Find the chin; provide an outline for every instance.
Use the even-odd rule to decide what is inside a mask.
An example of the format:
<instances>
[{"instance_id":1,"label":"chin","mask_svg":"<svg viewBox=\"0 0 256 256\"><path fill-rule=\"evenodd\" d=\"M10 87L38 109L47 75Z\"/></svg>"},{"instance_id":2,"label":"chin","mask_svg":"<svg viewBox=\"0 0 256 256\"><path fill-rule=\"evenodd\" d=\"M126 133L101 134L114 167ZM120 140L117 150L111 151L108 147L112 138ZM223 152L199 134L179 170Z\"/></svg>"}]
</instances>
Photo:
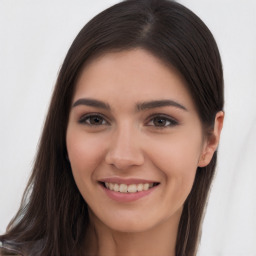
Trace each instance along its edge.
<instances>
[{"instance_id":1,"label":"chin","mask_svg":"<svg viewBox=\"0 0 256 256\"><path fill-rule=\"evenodd\" d=\"M146 219L144 214L138 214L140 215L130 213L120 214L113 217L113 215L109 216L108 217L110 218L106 218L107 216L104 216L105 218L102 218L101 221L103 224L112 230L120 232L130 233L134 233L147 231L153 228L158 225L161 221L160 219L155 216L151 216L147 215Z\"/></svg>"},{"instance_id":2,"label":"chin","mask_svg":"<svg viewBox=\"0 0 256 256\"><path fill-rule=\"evenodd\" d=\"M112 223L109 225L108 226L109 228L115 231L126 233L134 233L143 232L149 230L153 227L151 223L151 225L147 223L141 223L139 224L135 221L122 221L122 223L116 222L118 223Z\"/></svg>"}]
</instances>

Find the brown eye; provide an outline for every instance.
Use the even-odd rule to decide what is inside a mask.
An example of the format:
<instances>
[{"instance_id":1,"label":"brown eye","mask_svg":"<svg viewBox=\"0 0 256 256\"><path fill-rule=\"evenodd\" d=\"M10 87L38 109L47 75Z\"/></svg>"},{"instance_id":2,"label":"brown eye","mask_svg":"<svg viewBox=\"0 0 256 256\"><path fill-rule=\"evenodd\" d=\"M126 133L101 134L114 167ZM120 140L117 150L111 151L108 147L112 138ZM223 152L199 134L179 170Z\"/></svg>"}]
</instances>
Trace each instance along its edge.
<instances>
[{"instance_id":1,"label":"brown eye","mask_svg":"<svg viewBox=\"0 0 256 256\"><path fill-rule=\"evenodd\" d=\"M98 115L88 115L83 117L79 120L79 124L80 123L88 125L96 126L101 125L106 125L107 123L106 121L102 116Z\"/></svg>"},{"instance_id":2,"label":"brown eye","mask_svg":"<svg viewBox=\"0 0 256 256\"><path fill-rule=\"evenodd\" d=\"M160 128L169 127L174 126L178 124L178 122L174 120L169 117L168 118L164 116L156 116L154 117L149 121L147 125L150 126L154 126Z\"/></svg>"},{"instance_id":3,"label":"brown eye","mask_svg":"<svg viewBox=\"0 0 256 256\"><path fill-rule=\"evenodd\" d=\"M168 122L165 118L159 117L157 117L153 119L153 122L155 126L166 126L167 121Z\"/></svg>"},{"instance_id":4,"label":"brown eye","mask_svg":"<svg viewBox=\"0 0 256 256\"><path fill-rule=\"evenodd\" d=\"M93 125L99 125L103 124L103 120L104 121L102 117L98 116L92 116L88 118L88 122Z\"/></svg>"}]
</instances>

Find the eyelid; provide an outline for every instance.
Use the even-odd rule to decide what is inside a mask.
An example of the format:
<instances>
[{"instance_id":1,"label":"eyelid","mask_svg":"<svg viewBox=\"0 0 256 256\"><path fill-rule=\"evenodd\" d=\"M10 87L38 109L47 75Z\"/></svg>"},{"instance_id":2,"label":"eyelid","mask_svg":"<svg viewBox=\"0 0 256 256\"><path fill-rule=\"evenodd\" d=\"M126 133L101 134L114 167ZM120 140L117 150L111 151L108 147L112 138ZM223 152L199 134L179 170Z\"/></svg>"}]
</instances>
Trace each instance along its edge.
<instances>
[{"instance_id":1,"label":"eyelid","mask_svg":"<svg viewBox=\"0 0 256 256\"><path fill-rule=\"evenodd\" d=\"M166 114L160 113L155 113L157 114L153 114L148 117L145 123L146 126L152 126L156 128L165 128L175 126L179 124L179 121L175 118ZM85 125L92 126L97 126L110 125L110 122L106 116L100 113L96 112L92 112L81 115L82 116L78 119L78 123ZM97 125L95 124L89 124L85 122L87 118L94 117L96 116L97 118L97 116L103 119L106 123ZM152 120L155 118L160 118L165 119L165 120L170 122L170 124L162 126L152 125L147 124L154 121Z\"/></svg>"},{"instance_id":2,"label":"eyelid","mask_svg":"<svg viewBox=\"0 0 256 256\"><path fill-rule=\"evenodd\" d=\"M95 126L110 125L110 122L108 120L103 114L95 112L89 112L91 113L84 114L79 118L78 123L83 124L90 126ZM103 119L105 119L103 120L107 123L105 124L97 125L89 124L85 123L85 120L91 117L92 117L94 116L98 117L97 116Z\"/></svg>"},{"instance_id":3,"label":"eyelid","mask_svg":"<svg viewBox=\"0 0 256 256\"><path fill-rule=\"evenodd\" d=\"M165 114L161 113L156 113L151 115L147 118L146 125L150 122L152 122L154 118L162 118L166 120L171 122L171 124L166 126L162 126L148 125L149 126L153 126L157 128L162 128L174 126L179 125L179 121L177 119Z\"/></svg>"}]
</instances>

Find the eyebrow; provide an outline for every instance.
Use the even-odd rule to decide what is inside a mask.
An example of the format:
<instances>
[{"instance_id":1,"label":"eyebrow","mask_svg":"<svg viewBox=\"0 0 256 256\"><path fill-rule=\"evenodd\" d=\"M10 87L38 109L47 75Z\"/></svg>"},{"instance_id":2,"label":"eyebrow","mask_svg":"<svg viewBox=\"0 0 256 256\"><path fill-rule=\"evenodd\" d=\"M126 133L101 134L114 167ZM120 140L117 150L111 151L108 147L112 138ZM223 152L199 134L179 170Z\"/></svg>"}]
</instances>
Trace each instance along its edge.
<instances>
[{"instance_id":1,"label":"eyebrow","mask_svg":"<svg viewBox=\"0 0 256 256\"><path fill-rule=\"evenodd\" d=\"M188 111L186 107L175 101L171 100L157 100L155 101L150 101L137 104L137 110L140 111L148 109L156 108L161 107L170 106L178 108L183 110Z\"/></svg>"},{"instance_id":2,"label":"eyebrow","mask_svg":"<svg viewBox=\"0 0 256 256\"><path fill-rule=\"evenodd\" d=\"M107 110L110 110L110 108L109 104L103 102L98 100L86 98L81 98L83 99L79 99L71 106L73 107L80 106L78 105L83 105L95 107Z\"/></svg>"},{"instance_id":3,"label":"eyebrow","mask_svg":"<svg viewBox=\"0 0 256 256\"><path fill-rule=\"evenodd\" d=\"M178 108L183 110L188 111L186 107L175 101L171 100L151 100L153 101L149 101L135 104L138 111L142 111L147 109L151 109L161 107L170 106ZM75 101L75 103L71 106L73 107L80 106L78 105L83 105L95 107L107 110L111 110L110 106L109 104L99 100L88 98L82 98Z\"/></svg>"}]
</instances>

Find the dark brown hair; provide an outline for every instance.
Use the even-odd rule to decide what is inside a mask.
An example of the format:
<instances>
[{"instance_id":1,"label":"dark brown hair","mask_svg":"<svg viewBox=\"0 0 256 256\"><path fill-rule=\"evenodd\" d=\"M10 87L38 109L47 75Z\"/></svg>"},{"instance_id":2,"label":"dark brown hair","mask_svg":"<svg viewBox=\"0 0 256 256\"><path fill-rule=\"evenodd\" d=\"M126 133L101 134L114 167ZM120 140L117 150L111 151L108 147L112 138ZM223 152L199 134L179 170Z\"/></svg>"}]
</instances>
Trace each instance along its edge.
<instances>
[{"instance_id":1,"label":"dark brown hair","mask_svg":"<svg viewBox=\"0 0 256 256\"><path fill-rule=\"evenodd\" d=\"M217 46L211 33L204 23L193 13L183 6L173 1L163 0L127 0L113 6L99 14L86 24L75 39L67 54L59 74L46 120L32 174L25 192L20 209L15 217L8 226L6 235L0 236L0 240L27 255L79 255L86 235L86 228L89 221L86 203L80 194L73 178L70 165L66 158L66 146L65 137L71 102L77 78L85 63L90 59L105 52L130 49L139 47L145 49L179 71L186 81L187 87L193 99L205 131L209 131L213 126L216 113L223 109L223 77L221 60ZM216 151L208 167L198 168L192 190L185 202L179 226L176 248L176 256L184 256L195 255L200 235L201 224L209 190L214 174L217 154Z\"/></svg>"}]
</instances>

